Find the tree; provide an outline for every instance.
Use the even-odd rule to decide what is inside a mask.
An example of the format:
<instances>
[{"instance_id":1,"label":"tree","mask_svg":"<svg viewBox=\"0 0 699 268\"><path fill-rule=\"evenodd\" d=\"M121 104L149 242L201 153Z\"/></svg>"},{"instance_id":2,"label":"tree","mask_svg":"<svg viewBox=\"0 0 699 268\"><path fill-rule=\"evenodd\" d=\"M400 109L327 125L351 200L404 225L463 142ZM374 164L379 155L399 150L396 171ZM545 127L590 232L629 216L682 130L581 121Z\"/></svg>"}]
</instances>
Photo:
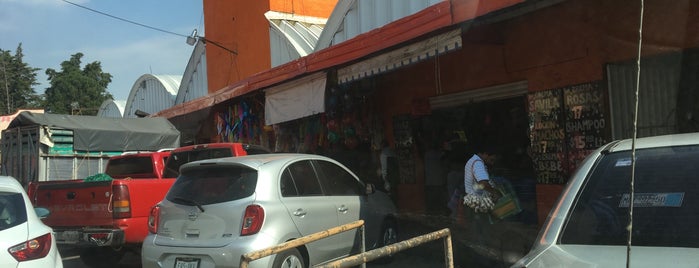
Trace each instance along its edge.
<instances>
[{"instance_id":1,"label":"tree","mask_svg":"<svg viewBox=\"0 0 699 268\"><path fill-rule=\"evenodd\" d=\"M9 114L13 113L20 108L38 108L41 104L41 97L34 91L33 87L39 84L36 80L37 72L41 69L30 67L27 63L23 62L23 51L20 42L13 56L10 51L0 50L0 114Z\"/></svg>"},{"instance_id":2,"label":"tree","mask_svg":"<svg viewBox=\"0 0 699 268\"><path fill-rule=\"evenodd\" d=\"M101 63L97 61L87 64L81 71L81 63L82 53L75 53L69 60L62 63L60 72L50 68L46 70L50 83L50 87L46 89L45 96L45 107L47 112L57 114L71 114L96 115L99 107L105 100L113 99L112 95L106 91L108 85L111 81L111 74L103 72L101 67Z\"/></svg>"}]
</instances>

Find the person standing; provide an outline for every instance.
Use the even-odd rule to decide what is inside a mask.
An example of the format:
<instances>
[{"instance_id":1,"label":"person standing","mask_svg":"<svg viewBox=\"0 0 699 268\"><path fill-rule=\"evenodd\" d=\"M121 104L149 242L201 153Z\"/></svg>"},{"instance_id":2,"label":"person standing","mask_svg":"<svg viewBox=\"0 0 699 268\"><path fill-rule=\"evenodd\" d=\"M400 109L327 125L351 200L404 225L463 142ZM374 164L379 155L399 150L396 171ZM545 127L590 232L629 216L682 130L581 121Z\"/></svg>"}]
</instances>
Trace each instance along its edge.
<instances>
[{"instance_id":1,"label":"person standing","mask_svg":"<svg viewBox=\"0 0 699 268\"><path fill-rule=\"evenodd\" d=\"M464 188L466 195L482 195L488 193L493 197L493 202L496 202L501 196L498 190L493 187L488 171L488 166L493 166L497 158L497 153L494 147L485 145L474 149L476 153L466 162L464 169ZM464 205L464 216L466 220L468 232L471 241L475 241L477 244L482 245L486 242L485 238L490 234L490 221L488 212L477 212L472 208Z\"/></svg>"}]
</instances>

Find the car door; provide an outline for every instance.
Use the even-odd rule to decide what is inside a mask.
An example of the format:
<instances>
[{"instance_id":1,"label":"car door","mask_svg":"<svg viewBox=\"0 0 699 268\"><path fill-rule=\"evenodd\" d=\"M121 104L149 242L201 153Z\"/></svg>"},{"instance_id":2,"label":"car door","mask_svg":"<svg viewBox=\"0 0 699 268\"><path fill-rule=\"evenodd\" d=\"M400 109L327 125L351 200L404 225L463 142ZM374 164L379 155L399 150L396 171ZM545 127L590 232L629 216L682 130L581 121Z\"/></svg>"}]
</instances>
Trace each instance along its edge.
<instances>
[{"instance_id":1,"label":"car door","mask_svg":"<svg viewBox=\"0 0 699 268\"><path fill-rule=\"evenodd\" d=\"M282 201L300 234L304 236L329 229L338 225L338 221L336 209L334 202L328 201L329 197L324 195L315 171L310 161L306 160L302 160L291 164L283 171L280 183L282 197ZM307 245L312 264L336 258L338 253L335 244L338 237L330 237L309 244Z\"/></svg>"},{"instance_id":2,"label":"car door","mask_svg":"<svg viewBox=\"0 0 699 268\"><path fill-rule=\"evenodd\" d=\"M339 225L342 225L356 221L360 219L360 197L363 193L364 187L352 174L342 167L333 162L322 160L315 160L313 163L317 170L319 179L327 195L330 196L336 211ZM357 229L337 234L336 242L333 246L344 255L348 255L353 248L357 250L360 245L356 239Z\"/></svg>"}]
</instances>

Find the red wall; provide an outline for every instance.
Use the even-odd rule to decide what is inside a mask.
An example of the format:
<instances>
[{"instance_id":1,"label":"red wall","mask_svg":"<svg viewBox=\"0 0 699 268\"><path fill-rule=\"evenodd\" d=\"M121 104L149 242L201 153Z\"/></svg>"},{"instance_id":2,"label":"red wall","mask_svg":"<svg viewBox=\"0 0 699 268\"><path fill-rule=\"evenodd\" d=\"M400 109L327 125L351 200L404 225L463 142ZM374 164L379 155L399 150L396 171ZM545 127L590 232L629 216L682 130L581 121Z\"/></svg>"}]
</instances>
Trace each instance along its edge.
<instances>
[{"instance_id":1,"label":"red wall","mask_svg":"<svg viewBox=\"0 0 699 268\"><path fill-rule=\"evenodd\" d=\"M227 0L204 0L205 37L231 50L237 51L237 55L232 54L214 45L207 45L207 74L209 93L213 92L235 82L243 79L253 74L271 68L269 37L269 24L263 14L269 10L269 1Z\"/></svg>"},{"instance_id":2,"label":"red wall","mask_svg":"<svg viewBox=\"0 0 699 268\"><path fill-rule=\"evenodd\" d=\"M259 72L271 69L270 40L269 23L263 14L271 10L286 13L291 13L304 16L323 17L329 17L335 4L336 0L218 0L204 0L205 37L231 50L237 51L237 56L212 44L207 45L207 66L208 92L211 93Z\"/></svg>"}]
</instances>

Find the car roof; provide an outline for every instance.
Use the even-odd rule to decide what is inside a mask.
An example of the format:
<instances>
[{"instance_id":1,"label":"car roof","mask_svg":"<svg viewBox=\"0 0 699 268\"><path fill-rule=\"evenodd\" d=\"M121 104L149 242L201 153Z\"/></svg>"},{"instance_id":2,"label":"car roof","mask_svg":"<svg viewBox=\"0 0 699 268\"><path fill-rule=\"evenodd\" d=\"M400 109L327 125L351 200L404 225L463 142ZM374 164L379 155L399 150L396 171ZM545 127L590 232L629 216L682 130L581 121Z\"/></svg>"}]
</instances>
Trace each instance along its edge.
<instances>
[{"instance_id":1,"label":"car roof","mask_svg":"<svg viewBox=\"0 0 699 268\"><path fill-rule=\"evenodd\" d=\"M680 146L689 145L695 145L699 144L699 132L694 133L689 133L665 135L649 137L637 138L634 146L637 149L642 149L662 147ZM632 139L624 139L610 144L606 149L611 152L632 150Z\"/></svg>"},{"instance_id":2,"label":"car roof","mask_svg":"<svg viewBox=\"0 0 699 268\"><path fill-rule=\"evenodd\" d=\"M8 176L0 176L0 189L11 189L17 192L20 192L24 190L22 186L20 184L15 178Z\"/></svg>"},{"instance_id":3,"label":"car roof","mask_svg":"<svg viewBox=\"0 0 699 268\"><path fill-rule=\"evenodd\" d=\"M315 159L324 160L336 163L337 162L327 157L319 155L295 153L270 153L268 154L260 154L244 156L230 157L201 160L188 163L183 165L181 169L186 169L193 166L197 166L209 164L241 164L257 169L263 165L290 162L301 160Z\"/></svg>"}]
</instances>

